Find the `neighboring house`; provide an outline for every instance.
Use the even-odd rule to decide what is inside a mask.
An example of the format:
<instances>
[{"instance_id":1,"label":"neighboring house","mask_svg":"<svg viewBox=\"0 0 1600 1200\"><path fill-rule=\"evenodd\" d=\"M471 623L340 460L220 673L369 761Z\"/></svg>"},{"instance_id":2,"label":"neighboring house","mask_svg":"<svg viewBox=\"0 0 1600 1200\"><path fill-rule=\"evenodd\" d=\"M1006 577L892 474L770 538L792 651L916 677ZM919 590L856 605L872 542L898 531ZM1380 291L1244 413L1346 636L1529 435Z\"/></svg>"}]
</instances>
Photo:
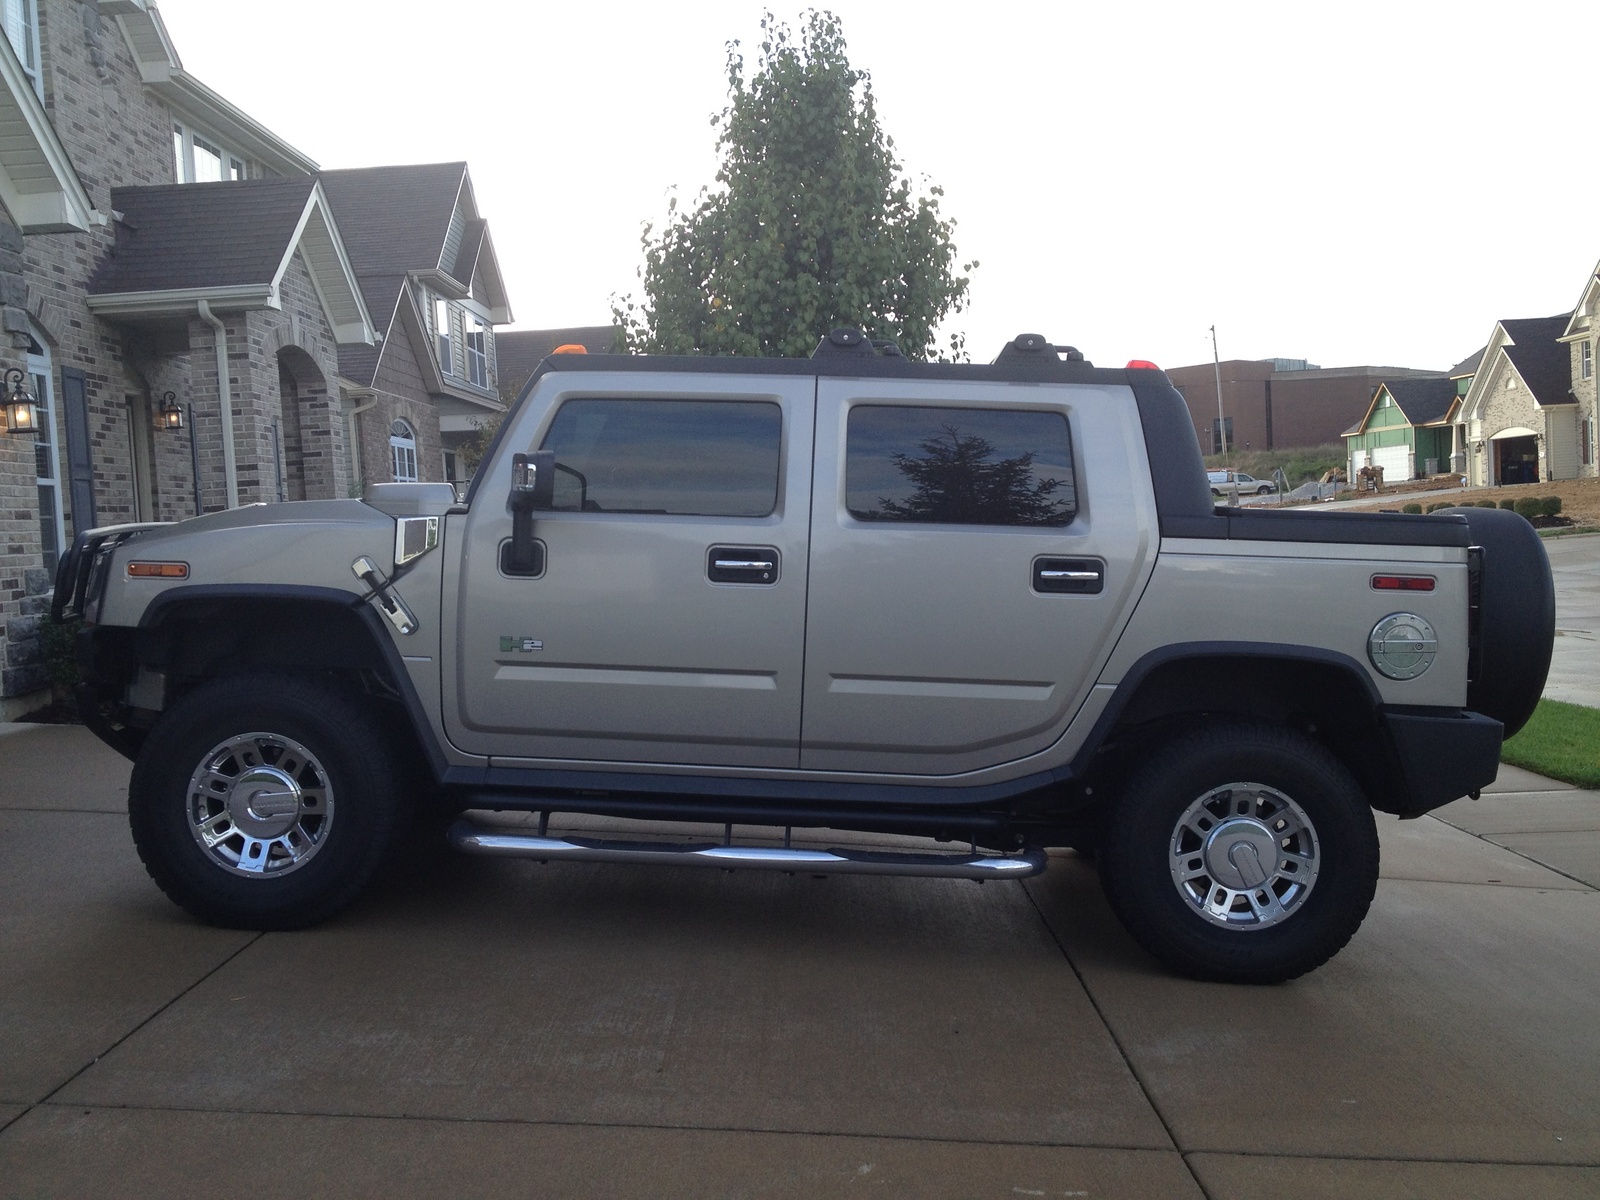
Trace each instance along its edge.
<instances>
[{"instance_id":1,"label":"neighboring house","mask_svg":"<svg viewBox=\"0 0 1600 1200\"><path fill-rule=\"evenodd\" d=\"M1600 265L1596 265L1586 281L1583 291L1568 323L1559 340L1569 348L1571 389L1576 405L1578 475L1582 477L1594 477L1600 473L1600 429L1600 365L1595 361L1600 355Z\"/></svg>"},{"instance_id":2,"label":"neighboring house","mask_svg":"<svg viewBox=\"0 0 1600 1200\"><path fill-rule=\"evenodd\" d=\"M1363 419L1346 431L1350 478L1367 465L1383 468L1386 484L1449 471L1454 437L1453 418L1460 400L1456 382L1448 376L1395 379L1380 384Z\"/></svg>"},{"instance_id":3,"label":"neighboring house","mask_svg":"<svg viewBox=\"0 0 1600 1200\"><path fill-rule=\"evenodd\" d=\"M1366 414L1378 385L1390 379L1437 376L1437 371L1375 366L1321 368L1301 360L1271 359L1258 361L1234 360L1173 368L1166 372L1188 405L1203 452L1211 455L1220 451L1225 427L1228 449L1283 449L1320 446L1339 442L1349 428ZM1219 425L1217 374L1221 373L1222 415Z\"/></svg>"},{"instance_id":4,"label":"neighboring house","mask_svg":"<svg viewBox=\"0 0 1600 1200\"><path fill-rule=\"evenodd\" d=\"M1482 486L1575 478L1595 471L1591 464L1585 472L1579 451L1579 406L1572 390L1572 350L1561 340L1574 315L1566 312L1554 317L1498 321L1462 400L1456 422L1456 435L1465 451L1468 485Z\"/></svg>"},{"instance_id":5,"label":"neighboring house","mask_svg":"<svg viewBox=\"0 0 1600 1200\"><path fill-rule=\"evenodd\" d=\"M339 356L343 393L357 419L357 476L365 482L457 479L455 448L475 434L477 424L504 410L499 393L495 326L513 319L486 222L479 214L465 162L326 171L320 176L381 338L375 346L342 346Z\"/></svg>"},{"instance_id":6,"label":"neighboring house","mask_svg":"<svg viewBox=\"0 0 1600 1200\"><path fill-rule=\"evenodd\" d=\"M497 339L500 371L499 389L502 402L507 405L514 402L540 362L559 346L581 345L587 353L612 353L617 351L620 331L616 326L603 325L542 330L516 330L500 332Z\"/></svg>"},{"instance_id":7,"label":"neighboring house","mask_svg":"<svg viewBox=\"0 0 1600 1200\"><path fill-rule=\"evenodd\" d=\"M117 522L177 519L252 501L349 496L362 480L445 477L441 415L499 410L491 325L510 319L497 264L463 164L329 173L185 72L154 4L143 0L0 0L4 36L0 41L0 363L37 403L39 433L0 436L0 720L37 705L46 682L40 631L57 562L76 531ZM371 195L374 178L391 185L388 196Z\"/></svg>"}]
</instances>

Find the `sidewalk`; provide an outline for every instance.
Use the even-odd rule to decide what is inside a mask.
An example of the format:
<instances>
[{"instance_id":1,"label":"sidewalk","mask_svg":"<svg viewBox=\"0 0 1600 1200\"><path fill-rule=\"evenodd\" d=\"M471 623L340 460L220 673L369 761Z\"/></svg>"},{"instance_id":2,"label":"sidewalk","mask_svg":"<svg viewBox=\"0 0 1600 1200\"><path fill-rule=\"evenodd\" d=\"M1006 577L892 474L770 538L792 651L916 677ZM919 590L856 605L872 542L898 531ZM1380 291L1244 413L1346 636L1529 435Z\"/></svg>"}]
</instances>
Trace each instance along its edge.
<instances>
[{"instance_id":1,"label":"sidewalk","mask_svg":"<svg viewBox=\"0 0 1600 1200\"><path fill-rule=\"evenodd\" d=\"M1600 1193L1600 798L1508 767L1489 793L1413 822L1379 818L1385 865L1373 911L1352 944L1322 970L1278 988L1194 984L1165 974L1129 941L1103 904L1092 865L1067 851L1027 884L812 877L476 860L446 854L386 883L347 915L315 931L265 935L203 928L172 907L147 880L127 838L124 762L78 727L30 727L0 742L0 1196L637 1196L1200 1197L1507 1195L1538 1198Z\"/></svg>"}]
</instances>

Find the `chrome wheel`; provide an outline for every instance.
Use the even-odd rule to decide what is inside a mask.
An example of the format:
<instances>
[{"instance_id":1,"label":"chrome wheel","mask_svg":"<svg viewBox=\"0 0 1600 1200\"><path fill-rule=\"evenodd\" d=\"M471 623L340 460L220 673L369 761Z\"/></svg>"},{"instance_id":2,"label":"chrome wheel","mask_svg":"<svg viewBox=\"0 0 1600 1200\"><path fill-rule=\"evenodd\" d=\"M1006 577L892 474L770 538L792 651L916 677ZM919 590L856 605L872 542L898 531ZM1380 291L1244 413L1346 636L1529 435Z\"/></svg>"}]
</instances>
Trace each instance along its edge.
<instances>
[{"instance_id":1,"label":"chrome wheel","mask_svg":"<svg viewBox=\"0 0 1600 1200\"><path fill-rule=\"evenodd\" d=\"M1174 885L1191 909L1211 923L1231 930L1250 931L1268 928L1289 918L1302 906L1316 883L1321 854L1315 830L1304 809L1286 794L1259 783L1235 782L1210 790L1193 801L1176 821L1169 848L1169 868Z\"/></svg>"},{"instance_id":2,"label":"chrome wheel","mask_svg":"<svg viewBox=\"0 0 1600 1200\"><path fill-rule=\"evenodd\" d=\"M186 811L191 832L211 862L233 874L256 878L280 877L306 865L325 843L334 818L334 797L324 767L307 748L290 738L261 731L236 735L210 749L189 780Z\"/></svg>"}]
</instances>

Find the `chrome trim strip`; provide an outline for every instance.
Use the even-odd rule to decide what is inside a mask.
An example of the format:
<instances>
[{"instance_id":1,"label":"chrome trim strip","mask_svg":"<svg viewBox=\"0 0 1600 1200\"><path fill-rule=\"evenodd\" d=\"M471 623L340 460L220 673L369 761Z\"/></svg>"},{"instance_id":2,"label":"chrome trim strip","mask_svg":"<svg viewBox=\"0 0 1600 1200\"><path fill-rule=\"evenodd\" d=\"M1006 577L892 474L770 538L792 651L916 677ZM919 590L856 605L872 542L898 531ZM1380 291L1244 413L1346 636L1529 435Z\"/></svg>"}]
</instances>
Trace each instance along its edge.
<instances>
[{"instance_id":1,"label":"chrome trim strip","mask_svg":"<svg viewBox=\"0 0 1600 1200\"><path fill-rule=\"evenodd\" d=\"M841 848L820 849L618 841L581 837L562 838L484 829L463 818L449 829L449 842L458 849L475 855L556 860L794 871L816 874L856 874L981 879L1023 878L1041 873L1048 863L1046 852L1037 848L1018 855L928 854Z\"/></svg>"}]
</instances>

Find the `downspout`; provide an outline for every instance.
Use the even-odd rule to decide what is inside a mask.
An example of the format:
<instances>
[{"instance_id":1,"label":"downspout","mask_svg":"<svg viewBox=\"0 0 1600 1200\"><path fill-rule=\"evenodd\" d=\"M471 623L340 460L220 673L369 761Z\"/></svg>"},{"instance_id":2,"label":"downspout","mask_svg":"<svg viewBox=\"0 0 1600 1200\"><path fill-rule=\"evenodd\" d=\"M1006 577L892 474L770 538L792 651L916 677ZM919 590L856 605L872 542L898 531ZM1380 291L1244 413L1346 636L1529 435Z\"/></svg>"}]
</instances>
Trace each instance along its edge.
<instances>
[{"instance_id":1,"label":"downspout","mask_svg":"<svg viewBox=\"0 0 1600 1200\"><path fill-rule=\"evenodd\" d=\"M197 302L198 316L213 328L218 374L226 506L231 509L239 506L239 501L231 401L231 390L228 373L228 351L225 325L222 320L215 316L206 300L202 299Z\"/></svg>"},{"instance_id":2,"label":"downspout","mask_svg":"<svg viewBox=\"0 0 1600 1200\"><path fill-rule=\"evenodd\" d=\"M365 488L358 428L356 418L361 414L370 410L376 406L379 398L376 389L366 389L365 394L367 398L347 413L348 429L354 474L353 482L362 484ZM360 396L362 391L352 391L353 396Z\"/></svg>"}]
</instances>

